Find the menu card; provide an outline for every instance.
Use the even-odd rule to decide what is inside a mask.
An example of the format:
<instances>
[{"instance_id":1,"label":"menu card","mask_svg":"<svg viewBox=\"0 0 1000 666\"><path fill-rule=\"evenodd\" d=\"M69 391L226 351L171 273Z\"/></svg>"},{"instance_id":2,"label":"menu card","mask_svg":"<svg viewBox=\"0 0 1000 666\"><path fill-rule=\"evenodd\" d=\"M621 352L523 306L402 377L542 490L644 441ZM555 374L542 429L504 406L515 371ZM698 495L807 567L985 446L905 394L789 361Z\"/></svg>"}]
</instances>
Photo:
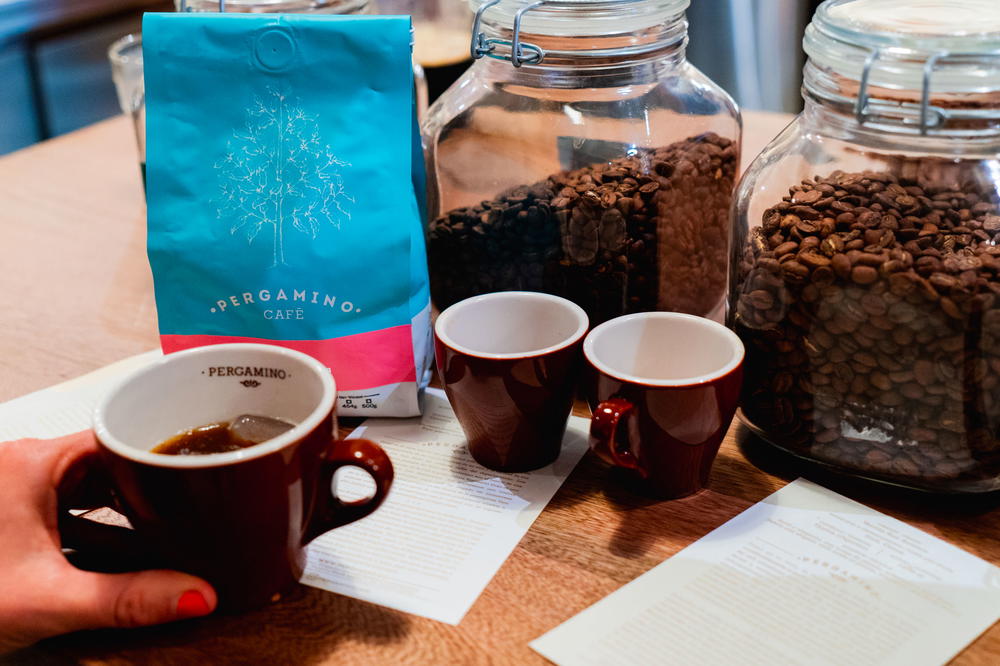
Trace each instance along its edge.
<instances>
[{"instance_id":1,"label":"menu card","mask_svg":"<svg viewBox=\"0 0 1000 666\"><path fill-rule=\"evenodd\" d=\"M92 423L92 413L101 399L119 382L132 372L151 363L162 356L162 352L157 349L119 361L77 378L0 404L0 442L24 438L54 438L90 428Z\"/></svg>"},{"instance_id":2,"label":"menu card","mask_svg":"<svg viewBox=\"0 0 1000 666\"><path fill-rule=\"evenodd\" d=\"M408 419L369 419L351 435L376 440L388 453L395 469L395 479L387 499L376 512L358 522L337 529L315 540L308 549L308 565L302 583L453 624L459 622L585 453L589 420L571 416L561 455L552 465L527 473L498 473L479 466L469 455L463 433L442 390L426 390L423 417ZM74 380L0 404L0 441L29 437L56 437L85 429L91 426L91 412L102 397L126 375L160 357L158 350L126 359ZM369 495L374 483L365 473L348 467L337 474L337 493L345 500Z\"/></svg>"},{"instance_id":3,"label":"menu card","mask_svg":"<svg viewBox=\"0 0 1000 666\"><path fill-rule=\"evenodd\" d=\"M1000 569L926 533L801 478L763 500L635 580L533 642L530 647L561 666L592 664L859 664L913 666L945 663L1000 618Z\"/></svg>"},{"instance_id":4,"label":"menu card","mask_svg":"<svg viewBox=\"0 0 1000 666\"><path fill-rule=\"evenodd\" d=\"M457 625L586 451L589 420L571 416L560 457L552 465L527 473L498 473L482 467L469 455L462 431L443 392L431 388L425 394L423 417L408 419L370 419L351 435L375 440L388 452L395 469L395 479L388 499L373 515L317 538L309 547L307 568L302 583ZM372 484L364 473L346 469L338 481L338 494L346 499L368 495Z\"/></svg>"}]
</instances>

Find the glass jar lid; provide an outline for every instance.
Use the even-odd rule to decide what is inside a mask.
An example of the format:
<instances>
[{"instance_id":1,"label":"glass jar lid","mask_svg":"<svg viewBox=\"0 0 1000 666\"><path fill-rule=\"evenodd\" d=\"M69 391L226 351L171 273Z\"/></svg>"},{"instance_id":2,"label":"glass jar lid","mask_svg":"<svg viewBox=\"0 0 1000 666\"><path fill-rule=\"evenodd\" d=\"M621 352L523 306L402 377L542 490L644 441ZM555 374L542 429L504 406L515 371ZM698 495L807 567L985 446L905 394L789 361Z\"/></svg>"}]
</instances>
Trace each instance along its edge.
<instances>
[{"instance_id":1,"label":"glass jar lid","mask_svg":"<svg viewBox=\"0 0 1000 666\"><path fill-rule=\"evenodd\" d=\"M540 62L547 57L616 56L646 53L682 43L686 39L687 25L683 15L691 0L468 0L476 16L473 32L472 56L476 58L485 56L512 61L515 67Z\"/></svg>"},{"instance_id":2,"label":"glass jar lid","mask_svg":"<svg viewBox=\"0 0 1000 666\"><path fill-rule=\"evenodd\" d=\"M220 0L175 0L176 11L209 12L216 12L220 11L250 13L308 13L353 14L360 13L369 5L369 0L223 0L220 4Z\"/></svg>"},{"instance_id":3,"label":"glass jar lid","mask_svg":"<svg viewBox=\"0 0 1000 666\"><path fill-rule=\"evenodd\" d=\"M807 91L839 102L848 97L855 105L859 122L865 122L877 116L881 121L899 124L926 134L949 127L971 129L981 120L991 127L1000 126L1000 0L827 0L817 10L802 42L809 57L806 75Z\"/></svg>"}]
</instances>

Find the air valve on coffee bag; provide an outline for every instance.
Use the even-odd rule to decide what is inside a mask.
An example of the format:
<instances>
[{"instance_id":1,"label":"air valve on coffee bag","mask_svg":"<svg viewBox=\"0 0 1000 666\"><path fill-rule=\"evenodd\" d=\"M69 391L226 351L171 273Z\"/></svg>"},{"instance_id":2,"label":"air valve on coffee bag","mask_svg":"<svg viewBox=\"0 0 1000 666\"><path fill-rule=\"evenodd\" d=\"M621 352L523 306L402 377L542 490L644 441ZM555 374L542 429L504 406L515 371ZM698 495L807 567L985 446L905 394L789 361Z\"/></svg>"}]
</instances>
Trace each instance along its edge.
<instances>
[{"instance_id":1,"label":"air valve on coffee bag","mask_svg":"<svg viewBox=\"0 0 1000 666\"><path fill-rule=\"evenodd\" d=\"M143 26L147 120L148 253L153 272L162 346L166 353L201 345L243 341L271 343L304 351L330 366L339 387L339 413L411 417L419 412L418 395L429 379L430 350L429 299L422 219L424 176L415 112L411 59L411 31L408 17L335 17L319 15L232 14L146 14Z\"/></svg>"}]
</instances>

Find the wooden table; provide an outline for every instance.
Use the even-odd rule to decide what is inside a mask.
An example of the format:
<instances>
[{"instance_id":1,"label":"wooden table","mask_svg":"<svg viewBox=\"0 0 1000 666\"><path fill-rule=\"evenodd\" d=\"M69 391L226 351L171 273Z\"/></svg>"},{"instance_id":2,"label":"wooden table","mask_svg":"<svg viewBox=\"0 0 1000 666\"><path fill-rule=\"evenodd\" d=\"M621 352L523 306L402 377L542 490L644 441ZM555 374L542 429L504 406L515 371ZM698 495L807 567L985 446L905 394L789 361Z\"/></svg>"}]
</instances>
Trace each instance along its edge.
<instances>
[{"instance_id":1,"label":"wooden table","mask_svg":"<svg viewBox=\"0 0 1000 666\"><path fill-rule=\"evenodd\" d=\"M853 484L798 465L766 448L738 424L733 424L714 467L709 490L679 501L656 502L632 494L611 478L608 468L588 454L457 628L304 586L276 606L238 617L214 617L178 625L124 632L92 632L50 640L16 655L26 663L238 663L537 664L545 661L527 647L529 642L657 564L804 472L818 481L1000 565L1000 498L946 499ZM132 132L125 118L117 118L0 159L0 240L3 274L0 290L0 400L5 400L87 372L157 345L151 277L144 252L144 204ZM787 115L747 113L745 162L790 119ZM1000 626L995 626L960 655L956 664L1000 664Z\"/></svg>"}]
</instances>

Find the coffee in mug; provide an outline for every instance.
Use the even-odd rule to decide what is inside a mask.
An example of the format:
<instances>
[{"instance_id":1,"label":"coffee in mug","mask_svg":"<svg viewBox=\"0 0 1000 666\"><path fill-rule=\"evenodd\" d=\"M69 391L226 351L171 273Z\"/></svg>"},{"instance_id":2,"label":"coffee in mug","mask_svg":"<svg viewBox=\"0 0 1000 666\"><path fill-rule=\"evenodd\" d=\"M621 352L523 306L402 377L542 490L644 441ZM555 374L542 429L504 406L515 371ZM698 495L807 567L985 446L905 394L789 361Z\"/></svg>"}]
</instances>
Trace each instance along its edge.
<instances>
[{"instance_id":1,"label":"coffee in mug","mask_svg":"<svg viewBox=\"0 0 1000 666\"><path fill-rule=\"evenodd\" d=\"M251 447L274 438L295 427L296 425L280 419L255 415L241 415L230 422L214 423L187 430L176 435L154 447L151 452L168 455L202 455L232 451Z\"/></svg>"},{"instance_id":2,"label":"coffee in mug","mask_svg":"<svg viewBox=\"0 0 1000 666\"><path fill-rule=\"evenodd\" d=\"M128 518L143 552L156 554L162 566L201 576L215 587L222 610L247 609L274 601L294 587L304 568L304 547L317 536L370 514L385 500L394 474L387 454L375 443L362 439L336 440L336 384L328 368L304 353L271 345L238 343L202 347L168 355L131 375L107 395L94 412L94 428L103 462L112 481L121 512ZM240 415L263 415L295 425L246 448L195 455L168 455L153 450L158 444L201 424L222 424ZM374 478L376 490L372 497L357 501L341 501L333 491L334 474L346 465L360 468ZM253 368L251 375L212 371L220 368ZM244 433L263 424L239 421Z\"/></svg>"}]
</instances>

